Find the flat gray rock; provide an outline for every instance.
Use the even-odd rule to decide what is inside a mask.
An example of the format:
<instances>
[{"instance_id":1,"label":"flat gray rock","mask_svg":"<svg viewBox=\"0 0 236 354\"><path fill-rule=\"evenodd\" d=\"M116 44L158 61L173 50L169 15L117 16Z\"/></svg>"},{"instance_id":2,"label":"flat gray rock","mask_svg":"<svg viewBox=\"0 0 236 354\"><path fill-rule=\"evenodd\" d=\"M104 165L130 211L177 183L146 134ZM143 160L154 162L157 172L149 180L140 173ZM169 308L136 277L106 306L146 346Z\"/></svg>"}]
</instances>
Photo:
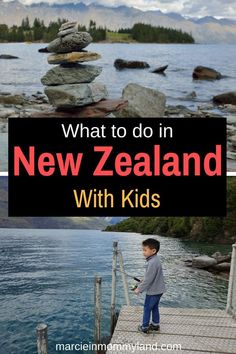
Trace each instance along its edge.
<instances>
[{"instance_id":1,"label":"flat gray rock","mask_svg":"<svg viewBox=\"0 0 236 354\"><path fill-rule=\"evenodd\" d=\"M88 65L74 64L66 66L59 65L54 67L47 72L41 79L42 84L48 86L61 85L70 84L83 83L87 83L91 82L102 72L102 68L98 66Z\"/></svg>"},{"instance_id":2,"label":"flat gray rock","mask_svg":"<svg viewBox=\"0 0 236 354\"><path fill-rule=\"evenodd\" d=\"M234 135L230 137L229 140L234 148L236 148L236 135Z\"/></svg>"},{"instance_id":3,"label":"flat gray rock","mask_svg":"<svg viewBox=\"0 0 236 354\"><path fill-rule=\"evenodd\" d=\"M231 263L229 262L225 262L218 264L212 267L214 268L211 269L221 272L228 272L230 271Z\"/></svg>"},{"instance_id":4,"label":"flat gray rock","mask_svg":"<svg viewBox=\"0 0 236 354\"><path fill-rule=\"evenodd\" d=\"M128 101L128 106L118 113L120 117L134 117L132 118L141 117L163 117L165 112L165 107L166 99L165 95L157 90L152 89L136 84L128 84L124 89L122 94L122 98Z\"/></svg>"},{"instance_id":5,"label":"flat gray rock","mask_svg":"<svg viewBox=\"0 0 236 354\"><path fill-rule=\"evenodd\" d=\"M54 106L64 109L72 109L78 107L84 106L89 104L101 101L103 99L107 98L108 94L106 87L104 85L96 83L91 83L87 84L82 84L63 85L55 86L49 86L45 88L45 93L48 98L50 103Z\"/></svg>"},{"instance_id":6,"label":"flat gray rock","mask_svg":"<svg viewBox=\"0 0 236 354\"><path fill-rule=\"evenodd\" d=\"M206 255L202 255L204 256L200 256L193 258L192 263L192 265L193 267L202 269L212 267L216 265L217 263L216 259L213 258Z\"/></svg>"},{"instance_id":7,"label":"flat gray rock","mask_svg":"<svg viewBox=\"0 0 236 354\"><path fill-rule=\"evenodd\" d=\"M85 32L74 32L72 33L67 35L63 37L57 38L50 43L47 47L48 52L57 53L67 53L75 51L80 51L91 43L92 39L92 38L89 33Z\"/></svg>"}]
</instances>

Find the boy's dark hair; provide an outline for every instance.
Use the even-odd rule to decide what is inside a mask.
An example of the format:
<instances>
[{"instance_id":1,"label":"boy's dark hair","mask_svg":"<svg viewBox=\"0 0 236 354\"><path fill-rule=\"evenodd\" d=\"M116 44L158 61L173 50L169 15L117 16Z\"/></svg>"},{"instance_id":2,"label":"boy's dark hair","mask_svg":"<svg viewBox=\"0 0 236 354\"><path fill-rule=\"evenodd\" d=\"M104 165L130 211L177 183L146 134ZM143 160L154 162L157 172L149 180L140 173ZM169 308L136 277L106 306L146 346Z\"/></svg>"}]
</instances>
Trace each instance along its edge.
<instances>
[{"instance_id":1,"label":"boy's dark hair","mask_svg":"<svg viewBox=\"0 0 236 354\"><path fill-rule=\"evenodd\" d=\"M149 238L145 240L142 243L143 246L146 246L150 248L151 249L156 249L156 252L157 254L160 248L160 242L157 240L153 238Z\"/></svg>"}]
</instances>

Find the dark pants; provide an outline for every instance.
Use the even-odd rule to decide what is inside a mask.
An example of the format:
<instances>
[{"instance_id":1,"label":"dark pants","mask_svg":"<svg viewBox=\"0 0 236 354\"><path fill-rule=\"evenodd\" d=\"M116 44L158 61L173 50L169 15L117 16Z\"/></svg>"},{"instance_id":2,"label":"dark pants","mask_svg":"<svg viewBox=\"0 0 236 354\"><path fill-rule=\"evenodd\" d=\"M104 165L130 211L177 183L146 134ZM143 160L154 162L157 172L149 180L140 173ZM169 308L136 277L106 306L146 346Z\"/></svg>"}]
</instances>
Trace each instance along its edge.
<instances>
[{"instance_id":1,"label":"dark pants","mask_svg":"<svg viewBox=\"0 0 236 354\"><path fill-rule=\"evenodd\" d=\"M150 323L151 313L152 315L152 324L155 325L159 325L160 321L159 306L159 302L161 298L162 294L157 294L159 295L146 295L144 304L144 308L143 319L142 328L148 328Z\"/></svg>"}]
</instances>

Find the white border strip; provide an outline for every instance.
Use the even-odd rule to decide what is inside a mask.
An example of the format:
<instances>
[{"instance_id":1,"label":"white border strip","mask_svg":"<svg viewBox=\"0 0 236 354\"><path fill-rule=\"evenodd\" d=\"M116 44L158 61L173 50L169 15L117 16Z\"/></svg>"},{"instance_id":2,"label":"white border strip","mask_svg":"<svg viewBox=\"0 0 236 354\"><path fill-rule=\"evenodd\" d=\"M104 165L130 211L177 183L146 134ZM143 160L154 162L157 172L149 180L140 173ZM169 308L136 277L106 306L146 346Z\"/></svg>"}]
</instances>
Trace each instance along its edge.
<instances>
[{"instance_id":1,"label":"white border strip","mask_svg":"<svg viewBox=\"0 0 236 354\"><path fill-rule=\"evenodd\" d=\"M227 172L227 177L236 177L236 172ZM0 172L0 177L8 177L8 172Z\"/></svg>"}]
</instances>

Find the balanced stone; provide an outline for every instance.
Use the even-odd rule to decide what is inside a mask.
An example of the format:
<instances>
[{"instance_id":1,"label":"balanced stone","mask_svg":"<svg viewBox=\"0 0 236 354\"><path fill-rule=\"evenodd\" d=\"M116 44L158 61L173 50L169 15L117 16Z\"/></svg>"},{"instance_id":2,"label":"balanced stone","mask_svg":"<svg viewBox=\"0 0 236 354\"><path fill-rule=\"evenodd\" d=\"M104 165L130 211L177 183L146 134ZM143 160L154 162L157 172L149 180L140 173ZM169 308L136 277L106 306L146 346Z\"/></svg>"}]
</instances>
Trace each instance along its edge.
<instances>
[{"instance_id":1,"label":"balanced stone","mask_svg":"<svg viewBox=\"0 0 236 354\"><path fill-rule=\"evenodd\" d=\"M84 117L97 118L105 117L111 113L121 110L127 106L128 102L121 99L105 99L95 103L93 103L79 108L75 110L70 110L70 118L80 118ZM59 109L55 113L55 110L51 110L40 112L33 112L29 117L38 118L48 118L52 117L63 118L68 117L67 111Z\"/></svg>"},{"instance_id":2,"label":"balanced stone","mask_svg":"<svg viewBox=\"0 0 236 354\"><path fill-rule=\"evenodd\" d=\"M56 85L72 84L81 83L87 83L91 82L102 72L102 68L98 66L88 65L74 64L70 64L65 66L60 65L53 68L48 71L41 79L42 84L47 86Z\"/></svg>"},{"instance_id":3,"label":"balanced stone","mask_svg":"<svg viewBox=\"0 0 236 354\"><path fill-rule=\"evenodd\" d=\"M120 102L107 102L108 93L105 85L92 82L102 71L102 67L91 65L81 65L80 63L96 60L102 58L99 54L82 50L93 40L89 33L80 31L80 24L77 22L68 22L61 25L57 37L42 51L54 53L48 56L48 64L59 64L48 71L41 79L42 84L46 86L45 92L51 105L57 108L57 112L65 113L69 111L87 116L104 116L112 110L118 110L125 107L128 103ZM101 105L94 107L94 106L102 101ZM83 113L80 110L86 109ZM106 104L103 103L105 99Z\"/></svg>"},{"instance_id":4,"label":"balanced stone","mask_svg":"<svg viewBox=\"0 0 236 354\"><path fill-rule=\"evenodd\" d=\"M45 93L48 97L49 101L52 105L62 109L71 109L83 106L92 103L98 102L103 99L105 99L108 95L107 89L104 85L96 83L83 84L65 85L53 86L49 86L45 88Z\"/></svg>"},{"instance_id":5,"label":"balanced stone","mask_svg":"<svg viewBox=\"0 0 236 354\"><path fill-rule=\"evenodd\" d=\"M80 51L91 43L92 39L92 38L88 32L74 32L70 34L63 37L57 38L54 40L47 46L48 52L61 53L66 53L76 51Z\"/></svg>"},{"instance_id":6,"label":"balanced stone","mask_svg":"<svg viewBox=\"0 0 236 354\"><path fill-rule=\"evenodd\" d=\"M78 22L67 22L63 23L59 29L59 31L65 30L71 28L75 28L75 27L77 23Z\"/></svg>"},{"instance_id":7,"label":"balanced stone","mask_svg":"<svg viewBox=\"0 0 236 354\"><path fill-rule=\"evenodd\" d=\"M48 56L48 63L51 64L61 64L72 63L81 62L92 61L100 59L101 57L99 54L91 52L73 52L69 53L57 54L52 54Z\"/></svg>"},{"instance_id":8,"label":"balanced stone","mask_svg":"<svg viewBox=\"0 0 236 354\"><path fill-rule=\"evenodd\" d=\"M76 31L76 29L72 27L73 28L66 29L62 31L58 32L57 36L59 37L63 37L72 33L75 33Z\"/></svg>"},{"instance_id":9,"label":"balanced stone","mask_svg":"<svg viewBox=\"0 0 236 354\"><path fill-rule=\"evenodd\" d=\"M64 36L72 33L79 32L79 30L80 24L75 22L72 22L67 25L65 23L65 26L62 25L59 30L58 34L56 35L59 37L64 37Z\"/></svg>"}]
</instances>

